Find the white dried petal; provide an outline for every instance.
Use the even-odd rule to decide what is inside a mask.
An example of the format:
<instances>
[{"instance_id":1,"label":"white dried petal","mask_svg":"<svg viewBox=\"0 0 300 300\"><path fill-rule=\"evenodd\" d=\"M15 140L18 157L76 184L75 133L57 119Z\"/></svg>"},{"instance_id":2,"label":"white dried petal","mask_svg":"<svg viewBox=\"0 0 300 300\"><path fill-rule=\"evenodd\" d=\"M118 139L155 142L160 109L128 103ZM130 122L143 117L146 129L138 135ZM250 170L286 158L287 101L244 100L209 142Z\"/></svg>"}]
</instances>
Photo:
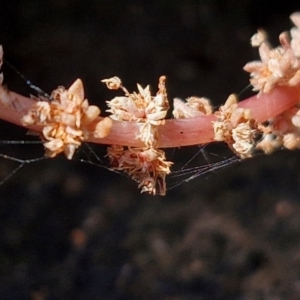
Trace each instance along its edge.
<instances>
[{"instance_id":1,"label":"white dried petal","mask_svg":"<svg viewBox=\"0 0 300 300\"><path fill-rule=\"evenodd\" d=\"M34 124L35 120L35 117L33 113L30 112L28 113L22 117L22 121L21 119L23 125L26 126Z\"/></svg>"},{"instance_id":2,"label":"white dried petal","mask_svg":"<svg viewBox=\"0 0 300 300\"><path fill-rule=\"evenodd\" d=\"M75 116L68 113L62 113L61 117L60 115L60 120L64 125L69 126L76 126L76 118Z\"/></svg>"},{"instance_id":3,"label":"white dried petal","mask_svg":"<svg viewBox=\"0 0 300 300\"><path fill-rule=\"evenodd\" d=\"M157 112L151 113L146 115L147 119L153 121L157 121L165 118L166 117L167 111L159 111Z\"/></svg>"},{"instance_id":4,"label":"white dried petal","mask_svg":"<svg viewBox=\"0 0 300 300\"><path fill-rule=\"evenodd\" d=\"M84 99L84 90L82 81L80 79L76 79L74 83L72 84L68 90L68 93L69 99L74 101L74 99L75 99L80 102L77 103L78 106Z\"/></svg>"},{"instance_id":5,"label":"white dried petal","mask_svg":"<svg viewBox=\"0 0 300 300\"><path fill-rule=\"evenodd\" d=\"M248 158L252 156L252 152L254 145L251 143L246 142L248 141L241 140L232 144L232 146L236 153L243 159Z\"/></svg>"},{"instance_id":6,"label":"white dried petal","mask_svg":"<svg viewBox=\"0 0 300 300\"><path fill-rule=\"evenodd\" d=\"M138 108L136 104L132 98L130 97L115 97L115 98L107 102L108 107L110 107L110 109L106 111L112 113L111 118L122 121L131 121L138 120L145 117L145 113L143 108Z\"/></svg>"},{"instance_id":7,"label":"white dried petal","mask_svg":"<svg viewBox=\"0 0 300 300\"><path fill-rule=\"evenodd\" d=\"M75 152L78 147L78 145L72 144L71 143L69 144L65 147L64 148L64 153L67 158L67 159L71 160L72 159Z\"/></svg>"},{"instance_id":8,"label":"white dried petal","mask_svg":"<svg viewBox=\"0 0 300 300\"><path fill-rule=\"evenodd\" d=\"M82 130L75 128L71 126L66 126L65 128L65 132L66 134L71 136L72 137L80 137L78 138L82 137L83 133Z\"/></svg>"},{"instance_id":9,"label":"white dried petal","mask_svg":"<svg viewBox=\"0 0 300 300\"><path fill-rule=\"evenodd\" d=\"M220 109L219 110L225 113L229 113L231 114L235 109L236 111L238 99L236 95L235 94L231 94L227 99L224 105L220 107Z\"/></svg>"},{"instance_id":10,"label":"white dried petal","mask_svg":"<svg viewBox=\"0 0 300 300\"><path fill-rule=\"evenodd\" d=\"M300 56L300 30L297 28L292 28L290 32L291 32L292 39L291 42L291 48L292 48L295 55L295 56L299 58Z\"/></svg>"},{"instance_id":11,"label":"white dried petal","mask_svg":"<svg viewBox=\"0 0 300 300\"><path fill-rule=\"evenodd\" d=\"M174 109L172 113L174 117L174 118L178 119L183 118L189 118L194 117L198 114L199 114L196 110L188 106L184 101L179 98L174 98L173 101L173 105Z\"/></svg>"},{"instance_id":12,"label":"white dried petal","mask_svg":"<svg viewBox=\"0 0 300 300\"><path fill-rule=\"evenodd\" d=\"M212 114L213 110L213 108L211 104L209 99L204 97L198 98L200 97L188 97L187 100L188 106L206 115Z\"/></svg>"},{"instance_id":13,"label":"white dried petal","mask_svg":"<svg viewBox=\"0 0 300 300\"><path fill-rule=\"evenodd\" d=\"M152 96L151 98L150 87L149 85L147 86L143 89L140 84L137 84L137 86L139 93L143 99L146 105L147 105L150 103Z\"/></svg>"},{"instance_id":14,"label":"white dried petal","mask_svg":"<svg viewBox=\"0 0 300 300\"><path fill-rule=\"evenodd\" d=\"M244 121L247 120L251 119L251 111L248 109L240 108L236 108L232 113L230 117L230 121L233 127L239 126L238 125L239 123Z\"/></svg>"},{"instance_id":15,"label":"white dried petal","mask_svg":"<svg viewBox=\"0 0 300 300\"><path fill-rule=\"evenodd\" d=\"M86 123L90 123L94 121L99 115L101 111L100 110L97 106L91 105L90 107L89 105L84 113L82 120L82 122Z\"/></svg>"},{"instance_id":16,"label":"white dried petal","mask_svg":"<svg viewBox=\"0 0 300 300\"><path fill-rule=\"evenodd\" d=\"M291 119L292 124L297 127L300 128L300 116L298 115L294 115Z\"/></svg>"},{"instance_id":17,"label":"white dried petal","mask_svg":"<svg viewBox=\"0 0 300 300\"><path fill-rule=\"evenodd\" d=\"M290 150L295 150L293 149L299 148L300 144L300 138L298 133L288 133L284 135L282 140L283 144L284 147Z\"/></svg>"},{"instance_id":18,"label":"white dried petal","mask_svg":"<svg viewBox=\"0 0 300 300\"><path fill-rule=\"evenodd\" d=\"M107 117L105 118L99 122L97 124L93 133L94 137L98 138L102 138L106 137L109 133L111 128L112 128L113 123L111 119Z\"/></svg>"},{"instance_id":19,"label":"white dried petal","mask_svg":"<svg viewBox=\"0 0 300 300\"><path fill-rule=\"evenodd\" d=\"M291 13L290 18L297 28L300 28L300 12L296 12L292 14Z\"/></svg>"},{"instance_id":20,"label":"white dried petal","mask_svg":"<svg viewBox=\"0 0 300 300\"><path fill-rule=\"evenodd\" d=\"M204 104L197 101L195 101L196 97L192 97L187 99L188 102L184 102L179 98L174 98L173 103L174 108L173 113L172 111L173 115L176 119L183 118L190 118L194 117L203 116L212 112L212 109L207 108L209 107L204 107Z\"/></svg>"},{"instance_id":21,"label":"white dried petal","mask_svg":"<svg viewBox=\"0 0 300 300\"><path fill-rule=\"evenodd\" d=\"M119 77L115 76L114 77L107 79L101 80L101 82L106 83L107 88L112 90L116 90L120 88L122 85L122 83Z\"/></svg>"},{"instance_id":22,"label":"white dried petal","mask_svg":"<svg viewBox=\"0 0 300 300\"><path fill-rule=\"evenodd\" d=\"M62 148L63 148L64 144L64 143L61 139L57 138L44 143L44 147L48 149L49 150L54 153Z\"/></svg>"},{"instance_id":23,"label":"white dried petal","mask_svg":"<svg viewBox=\"0 0 300 300\"><path fill-rule=\"evenodd\" d=\"M39 122L43 123L44 122L45 122L48 117L50 113L50 106L48 102L42 101L40 101L36 103L36 107L38 114L39 118Z\"/></svg>"},{"instance_id":24,"label":"white dried petal","mask_svg":"<svg viewBox=\"0 0 300 300\"><path fill-rule=\"evenodd\" d=\"M267 40L267 35L265 31L261 29L259 29L258 32L251 37L251 43L252 47L258 47L264 42Z\"/></svg>"},{"instance_id":25,"label":"white dried petal","mask_svg":"<svg viewBox=\"0 0 300 300\"><path fill-rule=\"evenodd\" d=\"M265 154L270 154L276 149L282 146L282 139L278 137L271 133L267 134L264 134L261 140L261 141L258 142L256 146L256 149L260 149L260 150L264 151Z\"/></svg>"},{"instance_id":26,"label":"white dried petal","mask_svg":"<svg viewBox=\"0 0 300 300\"><path fill-rule=\"evenodd\" d=\"M229 120L225 120L223 121L215 121L211 123L213 123L214 135L214 140L217 141L224 141L228 143L230 143L232 140L232 130L233 128L231 123Z\"/></svg>"},{"instance_id":27,"label":"white dried petal","mask_svg":"<svg viewBox=\"0 0 300 300\"><path fill-rule=\"evenodd\" d=\"M299 84L300 82L300 70L298 70L291 79L288 80L288 85L291 86L295 86Z\"/></svg>"},{"instance_id":28,"label":"white dried petal","mask_svg":"<svg viewBox=\"0 0 300 300\"><path fill-rule=\"evenodd\" d=\"M300 56L300 14L298 11L297 13L293 13L290 17L292 21L295 25L297 27L293 27L290 31L292 39L291 40L291 48L292 48L295 55L295 56L299 58Z\"/></svg>"}]
</instances>

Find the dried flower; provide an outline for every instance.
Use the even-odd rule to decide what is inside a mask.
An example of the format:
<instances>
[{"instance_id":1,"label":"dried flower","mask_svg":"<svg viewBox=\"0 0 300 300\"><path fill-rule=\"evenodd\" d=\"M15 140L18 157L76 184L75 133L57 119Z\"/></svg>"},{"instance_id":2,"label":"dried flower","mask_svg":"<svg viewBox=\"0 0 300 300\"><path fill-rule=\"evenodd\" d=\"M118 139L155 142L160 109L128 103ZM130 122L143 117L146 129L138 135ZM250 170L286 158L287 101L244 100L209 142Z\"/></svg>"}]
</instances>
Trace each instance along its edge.
<instances>
[{"instance_id":1,"label":"dried flower","mask_svg":"<svg viewBox=\"0 0 300 300\"><path fill-rule=\"evenodd\" d=\"M282 146L282 139L281 137L271 133L266 133L268 134L263 134L263 135L260 141L257 143L256 148L256 149L261 150L266 154L270 154L274 152L275 149L277 149Z\"/></svg>"},{"instance_id":2,"label":"dried flower","mask_svg":"<svg viewBox=\"0 0 300 300\"><path fill-rule=\"evenodd\" d=\"M145 144L145 148L128 148L121 146L113 146L108 148L108 156L110 159L112 167L117 170L121 170L130 175L134 180L138 181L142 192L165 194L165 177L170 171L171 162L166 161L165 155L162 150L157 149L157 143L158 139L157 132L157 126L163 125L169 106L165 84L166 76L161 76L159 80L157 96L151 96L150 87L143 88L137 83L138 92L130 93L120 84L121 80L118 80L114 77L103 81L111 86L118 87L124 91L125 96L117 97L107 102L112 119L123 121L129 121L139 123L140 127L140 131L136 138L140 139ZM119 84L113 84L115 80Z\"/></svg>"},{"instance_id":3,"label":"dried flower","mask_svg":"<svg viewBox=\"0 0 300 300\"><path fill-rule=\"evenodd\" d=\"M261 93L268 93L276 86L294 86L300 82L300 63L290 43L287 33L282 33L279 38L281 44L282 45L272 50L266 41L262 41L259 47L259 53L262 61L256 61L248 63L244 66L244 70L251 73L250 81L253 87L253 90L258 91ZM258 43L254 42L255 46ZM255 36L253 39L256 40Z\"/></svg>"},{"instance_id":4,"label":"dried flower","mask_svg":"<svg viewBox=\"0 0 300 300\"><path fill-rule=\"evenodd\" d=\"M292 150L300 147L300 111L298 107L293 107L269 121L269 125L263 129L264 133L262 139L257 144L256 148L263 150L267 154L272 153L276 149L282 147Z\"/></svg>"},{"instance_id":5,"label":"dried flower","mask_svg":"<svg viewBox=\"0 0 300 300\"><path fill-rule=\"evenodd\" d=\"M201 97L202 98L195 97L191 97L187 99L187 102L183 102L182 100L178 98L174 98L173 103L174 108L173 112L173 116L177 119L182 118L189 118L207 115L212 114L213 110L209 100L207 98Z\"/></svg>"},{"instance_id":6,"label":"dried flower","mask_svg":"<svg viewBox=\"0 0 300 300\"><path fill-rule=\"evenodd\" d=\"M251 43L252 47L258 47L264 42L267 40L267 35L265 31L261 29L259 29L257 33L253 35L251 39Z\"/></svg>"},{"instance_id":7,"label":"dried flower","mask_svg":"<svg viewBox=\"0 0 300 300\"><path fill-rule=\"evenodd\" d=\"M280 115L275 118L274 119L274 130L281 138L283 148L284 147L290 150L293 150L300 147L300 112L299 108L295 107L289 109Z\"/></svg>"},{"instance_id":8,"label":"dried flower","mask_svg":"<svg viewBox=\"0 0 300 300\"><path fill-rule=\"evenodd\" d=\"M257 131L258 126L256 122L251 118L251 114L250 109L238 108L237 103L237 99L235 95L230 95L227 100L225 104L219 108L219 110L215 112L217 119L218 120L213 122L213 127L215 135L214 139L217 141L222 141L226 142L233 151L242 158L247 158L252 156L252 151L255 145L255 138Z\"/></svg>"},{"instance_id":9,"label":"dried flower","mask_svg":"<svg viewBox=\"0 0 300 300\"><path fill-rule=\"evenodd\" d=\"M255 123L253 119L251 120L246 121L248 122L243 122L239 124L234 128L232 130L232 138L234 142L232 145L232 149L233 148L235 153L237 154L242 158L247 158L252 156L252 149L253 151L255 145L254 141L255 141L256 132L254 124Z\"/></svg>"},{"instance_id":10,"label":"dried flower","mask_svg":"<svg viewBox=\"0 0 300 300\"><path fill-rule=\"evenodd\" d=\"M47 156L54 157L63 151L68 159L72 159L75 151L88 136L90 133L87 126L96 120L100 113L100 108L88 104L88 102L84 97L83 85L81 80L77 79L67 91L64 87L60 87L52 92L52 97L53 101L49 102L43 101L37 101L28 113L23 117L22 121L25 126L34 124L43 126L42 135ZM108 118L105 118L96 124L96 129L93 135L104 137L108 134L113 122Z\"/></svg>"},{"instance_id":11,"label":"dried flower","mask_svg":"<svg viewBox=\"0 0 300 300\"><path fill-rule=\"evenodd\" d=\"M134 148L115 145L108 147L108 155L111 165L114 169L125 172L138 182L142 192L146 192L153 194L165 195L166 190L165 179L166 175L170 173L170 167L172 163L167 161L164 153L162 150L150 148Z\"/></svg>"},{"instance_id":12,"label":"dried flower","mask_svg":"<svg viewBox=\"0 0 300 300\"><path fill-rule=\"evenodd\" d=\"M106 83L107 88L112 90L116 90L118 89L122 86L122 82L121 82L120 78L115 76L116 77L114 77L107 79L102 80L100 81Z\"/></svg>"},{"instance_id":13,"label":"dried flower","mask_svg":"<svg viewBox=\"0 0 300 300\"><path fill-rule=\"evenodd\" d=\"M153 121L157 121L165 118L169 106L165 86L165 76L161 76L159 80L159 89L156 96L151 96L150 89L149 85L143 89L138 83L137 86L139 93L135 92L131 94L123 87L124 92L125 90L125 96L115 98L107 102L109 109L110 110L106 110L111 113L111 118L114 119L124 121L130 121L145 122L146 120ZM106 79L102 82L111 83L112 79ZM119 77L113 77L114 79ZM116 88L119 85L115 85ZM122 87L120 84L119 87Z\"/></svg>"},{"instance_id":14,"label":"dried flower","mask_svg":"<svg viewBox=\"0 0 300 300\"><path fill-rule=\"evenodd\" d=\"M300 139L299 132L290 132L292 133L287 133L283 135L282 139L282 143L284 147L290 150L292 150L296 149L300 147Z\"/></svg>"}]
</instances>

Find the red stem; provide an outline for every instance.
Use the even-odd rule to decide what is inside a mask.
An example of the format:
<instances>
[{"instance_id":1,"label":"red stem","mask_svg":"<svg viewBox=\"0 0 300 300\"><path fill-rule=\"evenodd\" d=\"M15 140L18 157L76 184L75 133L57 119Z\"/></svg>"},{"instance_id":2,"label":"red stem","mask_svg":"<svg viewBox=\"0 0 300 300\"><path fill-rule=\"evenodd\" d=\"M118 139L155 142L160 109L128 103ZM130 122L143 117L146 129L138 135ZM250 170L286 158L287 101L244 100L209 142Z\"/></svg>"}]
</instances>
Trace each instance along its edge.
<instances>
[{"instance_id":1,"label":"red stem","mask_svg":"<svg viewBox=\"0 0 300 300\"><path fill-rule=\"evenodd\" d=\"M216 119L213 114L208 116L185 119L167 119L165 125L159 126L158 132L159 138L159 148L176 147L209 143L213 141L213 135L212 121ZM253 118L261 122L268 120L283 112L291 107L296 105L299 100L300 92L300 85L293 87L277 87L269 93L251 97L239 103L240 107L251 109ZM13 92L8 92L1 88L0 93L0 118L9 122L22 126L21 121L22 116L26 114L35 101L29 98L17 94ZM132 122L128 122L114 121L112 129L108 137L101 139L97 139L92 137L87 141L102 144L115 144L131 146L143 146L142 142L136 138L138 131L139 124ZM28 128L41 132L42 126L31 126ZM93 131L93 124L90 129Z\"/></svg>"}]
</instances>

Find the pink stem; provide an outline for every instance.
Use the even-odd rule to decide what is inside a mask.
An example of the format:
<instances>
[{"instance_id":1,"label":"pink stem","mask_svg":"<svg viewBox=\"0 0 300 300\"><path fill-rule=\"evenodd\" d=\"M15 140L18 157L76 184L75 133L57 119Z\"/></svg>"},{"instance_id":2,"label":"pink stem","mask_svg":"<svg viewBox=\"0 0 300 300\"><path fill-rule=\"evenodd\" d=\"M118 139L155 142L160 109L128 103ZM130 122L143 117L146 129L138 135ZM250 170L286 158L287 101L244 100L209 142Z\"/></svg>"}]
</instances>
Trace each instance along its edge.
<instances>
[{"instance_id":1,"label":"pink stem","mask_svg":"<svg viewBox=\"0 0 300 300\"><path fill-rule=\"evenodd\" d=\"M213 135L212 121L216 119L213 114L208 116L185 119L167 119L165 125L160 126L158 130L160 148L176 147L209 143L213 141ZM239 103L240 107L251 109L253 118L261 122L268 120L283 112L291 107L296 105L300 97L300 85L293 87L278 87L269 93L251 97ZM22 126L21 120L22 116L26 114L35 101L29 98L2 89L0 92L0 119ZM132 122L128 122L114 121L112 129L108 137L101 139L97 139L91 136L89 142L104 144L115 144L131 146L143 146L142 142L136 138L138 132L139 124ZM29 126L31 130L41 131L42 126ZM93 131L93 124L90 129Z\"/></svg>"}]
</instances>

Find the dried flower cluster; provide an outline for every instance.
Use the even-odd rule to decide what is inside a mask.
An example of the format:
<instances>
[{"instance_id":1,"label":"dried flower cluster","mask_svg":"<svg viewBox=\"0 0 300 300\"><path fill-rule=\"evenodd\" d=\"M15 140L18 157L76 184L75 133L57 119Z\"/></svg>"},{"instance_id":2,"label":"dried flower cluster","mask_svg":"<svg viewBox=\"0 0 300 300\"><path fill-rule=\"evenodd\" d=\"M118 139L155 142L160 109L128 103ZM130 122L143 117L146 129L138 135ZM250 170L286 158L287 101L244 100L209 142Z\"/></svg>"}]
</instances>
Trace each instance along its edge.
<instances>
[{"instance_id":1,"label":"dried flower cluster","mask_svg":"<svg viewBox=\"0 0 300 300\"><path fill-rule=\"evenodd\" d=\"M251 118L251 113L250 109L238 108L238 100L236 96L232 94L228 98L225 104L218 109L214 114L216 117L216 121L212 121L212 125L214 130L214 140L219 141L226 142L232 151L242 158L246 158L251 157L256 145L256 137L263 127L263 126ZM174 107L173 114L175 118L189 118L212 114L213 110L208 99L192 97L185 102L177 98L174 99Z\"/></svg>"},{"instance_id":2,"label":"dried flower cluster","mask_svg":"<svg viewBox=\"0 0 300 300\"><path fill-rule=\"evenodd\" d=\"M173 115L176 119L197 117L212 114L213 110L209 100L206 98L191 97L185 100L187 101L185 102L178 98L175 98L173 101L174 110L173 111Z\"/></svg>"},{"instance_id":3,"label":"dried flower cluster","mask_svg":"<svg viewBox=\"0 0 300 300\"><path fill-rule=\"evenodd\" d=\"M27 114L23 117L22 121L25 126L32 125L39 125L43 126L42 133L42 137L47 156L53 157L62 152L65 154L68 159L72 159L75 151L89 135L88 125L95 121L100 114L100 110L97 106L89 105L88 101L84 98L84 93L82 81L78 78L67 91L64 87L60 87L52 92L51 101L37 101ZM113 122L108 118L99 121L93 134L101 138L108 135Z\"/></svg>"},{"instance_id":4,"label":"dried flower cluster","mask_svg":"<svg viewBox=\"0 0 300 300\"><path fill-rule=\"evenodd\" d=\"M108 148L108 156L114 169L123 171L128 174L139 183L139 187L141 187L141 192L147 192L151 194L156 194L164 195L166 191L165 176L170 173L170 167L172 163L166 160L165 153L157 147L158 138L157 133L157 127L164 124L164 120L166 116L169 105L165 85L165 76L161 76L159 80L158 89L156 96L151 95L149 86L143 89L138 83L137 87L139 92L129 93L127 89L123 86L121 81L118 77L102 80L106 84L109 89L117 89L121 88L124 92L126 96L117 97L107 102L109 109L107 111L111 113L110 117L114 120L135 122L140 125L140 131L136 138L141 140L146 146L142 148L118 146L114 145Z\"/></svg>"},{"instance_id":5,"label":"dried flower cluster","mask_svg":"<svg viewBox=\"0 0 300 300\"><path fill-rule=\"evenodd\" d=\"M235 95L230 95L227 100L225 104L219 108L219 109L215 114L218 120L213 122L213 127L216 141L222 141L226 142L233 151L242 158L246 158L251 157L255 143L255 138L257 134L257 122L251 118L251 110L237 107L237 99Z\"/></svg>"},{"instance_id":6,"label":"dried flower cluster","mask_svg":"<svg viewBox=\"0 0 300 300\"><path fill-rule=\"evenodd\" d=\"M251 118L251 113L250 109L238 108L238 98L234 95L230 95L225 104L218 109L214 114L216 117L216 121L212 121L212 125L214 130L214 140L219 141L226 142L232 151L242 158L246 158L251 157L256 145L256 138L263 126ZM175 118L190 118L213 114L213 109L208 99L204 98L191 97L184 102L178 98L174 98L174 107L173 114Z\"/></svg>"},{"instance_id":7,"label":"dried flower cluster","mask_svg":"<svg viewBox=\"0 0 300 300\"><path fill-rule=\"evenodd\" d=\"M281 45L273 50L267 40L266 34L262 31L258 31L258 33L251 38L252 46L259 47L259 52L261 60L248 63L244 66L244 70L250 73L251 78L250 81L255 91L259 91L261 93L267 93L276 86L296 86L300 81L300 60L299 62L300 54L300 33L298 25L300 25L300 14L297 13L290 16L296 27L291 30L291 41L288 32L283 33L278 37Z\"/></svg>"},{"instance_id":8,"label":"dried flower cluster","mask_svg":"<svg viewBox=\"0 0 300 300\"><path fill-rule=\"evenodd\" d=\"M300 83L300 13L293 13L290 18L296 26L290 30L290 37L287 31L279 35L279 40L281 45L273 50L267 41L266 32L260 31L252 37L251 42L253 47L259 47L260 61L251 62L245 65L244 69L251 73L250 81L255 91L259 91L259 93L268 93L276 86L294 86ZM259 126L263 133L262 139L257 143L256 148L262 150L266 153L271 153L276 149L282 147L290 149L295 149L300 147L300 111L297 107L293 107L276 117L268 121L268 127Z\"/></svg>"},{"instance_id":9,"label":"dried flower cluster","mask_svg":"<svg viewBox=\"0 0 300 300\"><path fill-rule=\"evenodd\" d=\"M238 107L237 99L234 95L230 95L225 104L218 109L214 114L216 118L212 125L214 130L214 140L226 142L233 152L242 158L248 158L252 156L257 148L267 153L271 153L277 148L282 147L293 149L300 147L300 110L296 107L292 108L271 120L268 120L268 125L264 126L252 118L251 110ZM250 73L250 81L254 90L260 93L268 93L277 86L294 86L300 84L300 13L295 13L290 17L296 26L290 31L291 40L288 33L282 33L279 38L280 46L274 49L272 49L267 41L267 36L265 32L261 30L251 38L251 43L253 47L259 47L260 61L251 62L245 65L244 69ZM212 110L207 99L193 97L188 99L185 103L176 97L174 100L174 109L173 114L175 118L191 118L211 114ZM262 138L258 140L260 134Z\"/></svg>"},{"instance_id":10,"label":"dried flower cluster","mask_svg":"<svg viewBox=\"0 0 300 300\"><path fill-rule=\"evenodd\" d=\"M292 150L300 148L300 111L298 107L293 107L269 121L268 127L265 127L264 133L262 138L257 145L257 149L261 149L267 154L272 153L276 149L283 147Z\"/></svg>"}]
</instances>

